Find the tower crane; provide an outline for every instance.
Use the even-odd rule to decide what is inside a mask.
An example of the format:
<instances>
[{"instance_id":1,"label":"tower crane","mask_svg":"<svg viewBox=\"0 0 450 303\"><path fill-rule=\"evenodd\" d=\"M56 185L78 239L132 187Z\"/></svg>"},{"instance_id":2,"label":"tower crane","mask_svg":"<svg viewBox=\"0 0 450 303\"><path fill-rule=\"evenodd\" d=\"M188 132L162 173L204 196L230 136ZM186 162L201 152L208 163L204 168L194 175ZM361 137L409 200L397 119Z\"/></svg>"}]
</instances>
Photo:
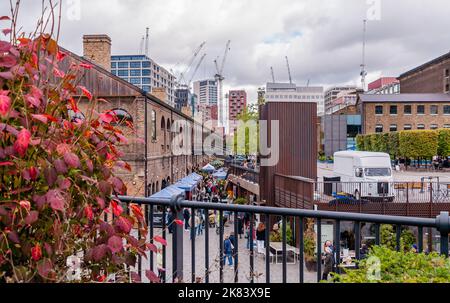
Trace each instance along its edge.
<instances>
[{"instance_id":1,"label":"tower crane","mask_svg":"<svg viewBox=\"0 0 450 303\"><path fill-rule=\"evenodd\" d=\"M271 75L273 83L275 83L275 80L273 67L270 67L271 71Z\"/></svg>"},{"instance_id":2,"label":"tower crane","mask_svg":"<svg viewBox=\"0 0 450 303\"><path fill-rule=\"evenodd\" d=\"M288 71L289 79L290 84L292 84L292 80L290 68L288 57L286 55L285 59L286 58L287 67Z\"/></svg>"},{"instance_id":3,"label":"tower crane","mask_svg":"<svg viewBox=\"0 0 450 303\"><path fill-rule=\"evenodd\" d=\"M189 80L187 84L188 89L189 88L191 83L192 83L193 79L195 76L201 64L206 56L206 53L202 55L202 56L199 60Z\"/></svg>"},{"instance_id":4,"label":"tower crane","mask_svg":"<svg viewBox=\"0 0 450 303\"><path fill-rule=\"evenodd\" d=\"M217 60L220 58L218 58L214 61L216 69L215 79L218 85L218 119L219 125L225 129L225 133L229 132L228 131L228 122L227 124L228 116L227 114L228 110L227 102L223 99L223 80L225 79L223 75L223 71L226 60L230 47L231 41L228 39L225 49L221 64L219 67Z\"/></svg>"},{"instance_id":5,"label":"tower crane","mask_svg":"<svg viewBox=\"0 0 450 303\"><path fill-rule=\"evenodd\" d=\"M179 76L178 82L178 86L182 85L185 86L187 85L186 78L184 77L186 77L194 62L196 58L206 43L206 41L203 41L195 50L193 55L188 63L186 68L185 69Z\"/></svg>"}]
</instances>

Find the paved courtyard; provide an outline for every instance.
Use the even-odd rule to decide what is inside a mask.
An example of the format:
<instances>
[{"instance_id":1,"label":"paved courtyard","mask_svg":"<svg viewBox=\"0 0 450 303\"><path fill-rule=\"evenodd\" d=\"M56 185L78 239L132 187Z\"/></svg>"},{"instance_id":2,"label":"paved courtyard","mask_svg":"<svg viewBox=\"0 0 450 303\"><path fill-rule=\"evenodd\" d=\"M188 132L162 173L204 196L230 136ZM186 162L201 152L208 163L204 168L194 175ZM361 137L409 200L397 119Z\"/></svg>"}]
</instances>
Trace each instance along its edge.
<instances>
[{"instance_id":1,"label":"paved courtyard","mask_svg":"<svg viewBox=\"0 0 450 303\"><path fill-rule=\"evenodd\" d=\"M210 283L220 283L220 271L219 254L220 248L219 235L216 234L215 228L209 228L209 269L210 273L209 280ZM238 241L239 248L238 259L238 278L240 283L246 283L250 282L250 251L246 249L247 239L243 236ZM205 271L205 231L203 235L197 236L195 240L195 276L201 278L204 283ZM191 249L190 232L183 231L184 247L184 282L191 282L192 267L191 258ZM265 259L264 255L256 253L256 246L255 248L254 265L255 283L266 283L265 263ZM166 240L168 241L166 252L166 262L167 281L172 283L172 235L167 232ZM270 263L270 276L271 282L278 283L282 283L282 265L280 256L279 260L280 264ZM299 283L299 264L297 260L295 264L287 264L287 283ZM234 283L234 265L230 267L227 263L223 268L224 276L224 283ZM307 283L316 282L317 276L316 272L308 272L304 266L304 281ZM149 260L142 259L142 270L149 269ZM229 224L225 229L225 234L230 234L233 230L233 224ZM155 235L160 234L162 229L154 228ZM154 270L156 273L156 255L154 258ZM147 278L143 277L143 282L148 282ZM292 262L292 259L288 260Z\"/></svg>"}]
</instances>

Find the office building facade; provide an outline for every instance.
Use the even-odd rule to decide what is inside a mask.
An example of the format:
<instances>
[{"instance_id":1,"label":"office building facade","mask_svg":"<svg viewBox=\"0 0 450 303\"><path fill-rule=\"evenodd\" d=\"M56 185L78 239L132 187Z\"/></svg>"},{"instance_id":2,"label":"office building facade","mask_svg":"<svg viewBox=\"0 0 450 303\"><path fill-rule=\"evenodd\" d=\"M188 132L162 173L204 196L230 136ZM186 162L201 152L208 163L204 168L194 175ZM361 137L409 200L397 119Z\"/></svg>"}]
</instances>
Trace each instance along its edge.
<instances>
[{"instance_id":1,"label":"office building facade","mask_svg":"<svg viewBox=\"0 0 450 303\"><path fill-rule=\"evenodd\" d=\"M154 88L164 88L165 90L166 100L162 100L170 105L175 106L175 77L168 71L150 58L144 55L120 55L118 56L111 56L111 73L140 88L146 92L152 93Z\"/></svg>"}]
</instances>

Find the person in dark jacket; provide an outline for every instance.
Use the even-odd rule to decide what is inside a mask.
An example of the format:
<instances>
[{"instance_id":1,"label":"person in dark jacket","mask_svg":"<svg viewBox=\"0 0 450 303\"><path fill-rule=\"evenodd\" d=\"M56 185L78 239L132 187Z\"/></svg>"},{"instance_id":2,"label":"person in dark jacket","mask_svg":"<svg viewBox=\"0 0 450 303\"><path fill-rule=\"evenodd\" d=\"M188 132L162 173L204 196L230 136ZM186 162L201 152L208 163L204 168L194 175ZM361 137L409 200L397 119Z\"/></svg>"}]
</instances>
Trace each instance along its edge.
<instances>
[{"instance_id":1,"label":"person in dark jacket","mask_svg":"<svg viewBox=\"0 0 450 303\"><path fill-rule=\"evenodd\" d=\"M243 219L243 215L239 214L238 217L237 226L238 230L239 238L242 239L242 235L244 234L244 228Z\"/></svg>"},{"instance_id":2,"label":"person in dark jacket","mask_svg":"<svg viewBox=\"0 0 450 303\"><path fill-rule=\"evenodd\" d=\"M226 261L227 258L228 260L228 265L231 266L233 265L233 260L232 256L233 250L233 245L231 241L230 240L229 236L226 236L224 242L224 252L225 256L223 260L223 264L225 265Z\"/></svg>"},{"instance_id":3,"label":"person in dark jacket","mask_svg":"<svg viewBox=\"0 0 450 303\"><path fill-rule=\"evenodd\" d=\"M324 268L322 276L322 280L328 280L328 275L332 272L334 264L334 254L331 247L332 247L331 241L326 241L324 245L324 254L322 258L324 263Z\"/></svg>"},{"instance_id":4,"label":"person in dark jacket","mask_svg":"<svg viewBox=\"0 0 450 303\"><path fill-rule=\"evenodd\" d=\"M189 209L185 208L183 212L184 221L185 225L185 231L189 231L189 229L190 223L189 225L190 214Z\"/></svg>"}]
</instances>

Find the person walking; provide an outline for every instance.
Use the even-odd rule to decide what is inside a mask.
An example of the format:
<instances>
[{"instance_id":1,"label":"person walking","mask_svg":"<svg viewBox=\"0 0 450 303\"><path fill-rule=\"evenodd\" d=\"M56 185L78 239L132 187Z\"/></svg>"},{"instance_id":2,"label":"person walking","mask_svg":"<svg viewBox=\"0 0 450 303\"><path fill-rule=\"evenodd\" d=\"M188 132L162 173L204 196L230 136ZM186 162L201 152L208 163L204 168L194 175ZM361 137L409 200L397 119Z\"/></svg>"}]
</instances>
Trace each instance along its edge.
<instances>
[{"instance_id":1,"label":"person walking","mask_svg":"<svg viewBox=\"0 0 450 303\"><path fill-rule=\"evenodd\" d=\"M324 254L322 258L323 260L324 266L324 270L322 276L322 280L328 280L328 275L332 272L334 263L334 257L331 244L331 241L326 241L324 245Z\"/></svg>"},{"instance_id":2,"label":"person walking","mask_svg":"<svg viewBox=\"0 0 450 303\"><path fill-rule=\"evenodd\" d=\"M185 225L184 227L185 231L189 231L190 223L189 225L190 214L189 209L185 208L183 212L184 221Z\"/></svg>"},{"instance_id":3,"label":"person walking","mask_svg":"<svg viewBox=\"0 0 450 303\"><path fill-rule=\"evenodd\" d=\"M197 214L195 217L195 231L197 236L199 236L201 233L201 215L202 214L198 213Z\"/></svg>"},{"instance_id":4,"label":"person walking","mask_svg":"<svg viewBox=\"0 0 450 303\"><path fill-rule=\"evenodd\" d=\"M253 222L251 223L253 227L253 231L252 235L250 232L250 228L248 228L247 233L247 248L249 251L251 247L249 246L252 245L254 247L256 236L256 231L254 227L254 223Z\"/></svg>"},{"instance_id":5,"label":"person walking","mask_svg":"<svg viewBox=\"0 0 450 303\"><path fill-rule=\"evenodd\" d=\"M233 245L228 235L225 237L224 244L224 250L225 258L223 259L223 263L225 266L226 260L227 258L228 260L228 265L231 266L233 265L233 260L232 256L233 250Z\"/></svg>"},{"instance_id":6,"label":"person walking","mask_svg":"<svg viewBox=\"0 0 450 303\"><path fill-rule=\"evenodd\" d=\"M243 219L243 215L240 213L238 216L237 226L238 230L239 238L242 239L242 235L244 234L244 228Z\"/></svg>"},{"instance_id":7,"label":"person walking","mask_svg":"<svg viewBox=\"0 0 450 303\"><path fill-rule=\"evenodd\" d=\"M257 247L257 252L260 253L264 253L265 243L265 236L266 228L264 224L265 223L260 222L258 225L257 232L256 231Z\"/></svg>"}]
</instances>

